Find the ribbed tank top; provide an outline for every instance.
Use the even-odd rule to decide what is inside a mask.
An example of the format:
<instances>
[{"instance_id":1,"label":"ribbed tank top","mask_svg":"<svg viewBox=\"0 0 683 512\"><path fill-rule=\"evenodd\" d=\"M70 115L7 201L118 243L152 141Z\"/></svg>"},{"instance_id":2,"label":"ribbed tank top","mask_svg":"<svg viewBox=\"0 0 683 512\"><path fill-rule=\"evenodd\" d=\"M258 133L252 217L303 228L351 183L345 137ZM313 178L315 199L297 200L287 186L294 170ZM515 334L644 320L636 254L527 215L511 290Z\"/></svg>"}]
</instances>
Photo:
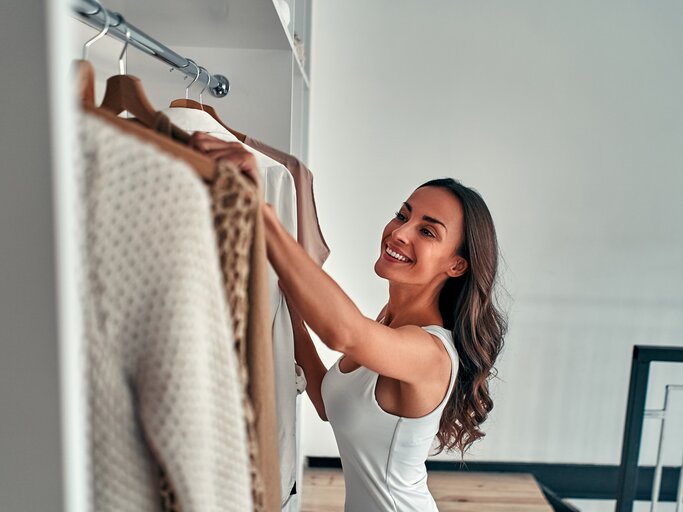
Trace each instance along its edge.
<instances>
[{"instance_id":1,"label":"ribbed tank top","mask_svg":"<svg viewBox=\"0 0 683 512\"><path fill-rule=\"evenodd\" d=\"M442 413L453 389L458 369L458 357L450 331L440 326L432 325L423 327L426 331L437 336L443 343L451 359L451 375L447 393L437 408L427 415L417 418L407 418L394 415L383 410L377 402L375 391L378 374L362 366L348 373L342 373L339 368L339 360L329 369L323 380L321 390L327 416L334 432L342 463L345 482L345 512L438 512L436 504L428 489L425 463L439 426Z\"/></svg>"}]
</instances>

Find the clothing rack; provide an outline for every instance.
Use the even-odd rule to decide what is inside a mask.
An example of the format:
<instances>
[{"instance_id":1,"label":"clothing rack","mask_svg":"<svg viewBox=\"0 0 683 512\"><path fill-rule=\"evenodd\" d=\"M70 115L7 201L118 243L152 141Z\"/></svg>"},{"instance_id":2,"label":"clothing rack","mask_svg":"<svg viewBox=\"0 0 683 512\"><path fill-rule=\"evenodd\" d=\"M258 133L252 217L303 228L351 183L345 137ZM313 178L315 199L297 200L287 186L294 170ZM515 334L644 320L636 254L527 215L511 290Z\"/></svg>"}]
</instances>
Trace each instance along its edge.
<instances>
[{"instance_id":1,"label":"clothing rack","mask_svg":"<svg viewBox=\"0 0 683 512\"><path fill-rule=\"evenodd\" d=\"M224 75L210 73L190 59L185 58L159 42L125 20L121 14L107 10L99 1L91 0L72 0L72 6L75 13L85 22L96 29L103 29L106 24L106 17L109 17L109 28L107 34L115 37L123 42L135 47L147 54L152 56L193 78L197 77L199 72L199 81L206 83L204 76L208 75L208 89L214 97L223 97L228 94L230 87L229 81ZM200 68L206 72L202 75Z\"/></svg>"}]
</instances>

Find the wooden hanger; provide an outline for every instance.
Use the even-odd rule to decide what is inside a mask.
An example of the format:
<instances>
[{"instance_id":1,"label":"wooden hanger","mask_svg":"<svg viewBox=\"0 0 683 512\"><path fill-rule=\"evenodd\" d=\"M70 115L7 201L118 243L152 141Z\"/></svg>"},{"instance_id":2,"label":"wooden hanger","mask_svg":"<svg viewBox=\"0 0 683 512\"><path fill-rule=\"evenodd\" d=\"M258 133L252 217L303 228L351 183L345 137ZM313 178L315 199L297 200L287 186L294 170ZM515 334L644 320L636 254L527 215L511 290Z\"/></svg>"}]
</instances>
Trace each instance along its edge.
<instances>
[{"instance_id":1,"label":"wooden hanger","mask_svg":"<svg viewBox=\"0 0 683 512\"><path fill-rule=\"evenodd\" d=\"M157 117L157 112L147 98L139 78L129 75L114 75L107 79L105 95L101 104L100 108L107 110L116 115L121 113L127 111L134 115L140 122L149 128L154 128Z\"/></svg>"},{"instance_id":2,"label":"wooden hanger","mask_svg":"<svg viewBox=\"0 0 683 512\"><path fill-rule=\"evenodd\" d=\"M165 152L173 156L182 160L192 167L199 177L208 182L214 181L215 173L215 164L213 160L184 145L173 140L164 135L151 130L139 124L130 122L106 110L91 105L83 104L82 109L91 114L95 115L120 129L120 130L133 135L155 145Z\"/></svg>"},{"instance_id":3,"label":"wooden hanger","mask_svg":"<svg viewBox=\"0 0 683 512\"><path fill-rule=\"evenodd\" d=\"M125 26L126 41L119 56L119 74L107 79L105 94L100 107L117 115L125 111L131 112L142 124L153 129L156 125L157 114L156 110L149 101L139 78L126 74L125 58L130 39L130 30L122 16L118 14L120 24Z\"/></svg>"},{"instance_id":4,"label":"wooden hanger","mask_svg":"<svg viewBox=\"0 0 683 512\"><path fill-rule=\"evenodd\" d=\"M105 21L103 30L84 44L83 51L83 59L75 61L75 67L78 97L82 110L99 117L116 126L123 131L134 135L156 145L166 152L181 159L190 165L201 178L208 181L214 180L215 164L211 159L156 132L119 118L118 114L127 110L136 116L150 128L156 125L157 113L147 99L139 79L123 74L109 78L102 107L98 108L95 104L94 77L94 69L91 62L87 61L87 51L92 44L106 35L110 26L109 12L105 9ZM129 33L127 28L127 40L119 59L120 66L129 42ZM120 23L124 22L123 17L119 15Z\"/></svg>"},{"instance_id":5,"label":"wooden hanger","mask_svg":"<svg viewBox=\"0 0 683 512\"><path fill-rule=\"evenodd\" d=\"M143 139L148 142L152 143L164 151L184 161L191 166L204 181L212 181L215 173L215 163L208 157L199 153L192 149L138 124L132 123L120 118L110 110L99 108L95 105L94 76L94 70L91 62L84 60L75 60L74 65L76 76L78 98L82 110L97 116L125 132Z\"/></svg>"},{"instance_id":6,"label":"wooden hanger","mask_svg":"<svg viewBox=\"0 0 683 512\"><path fill-rule=\"evenodd\" d=\"M236 137L240 141L244 143L246 139L246 135L234 130L221 120L214 108L209 105L205 105L201 103L187 98L174 100L168 105L172 108L188 108L205 111L222 126ZM191 85L199 78L202 69L206 72L205 68L197 66L193 61L191 61L197 68L198 73L194 80L190 83L186 89L186 95L187 97ZM210 76L207 70L207 74L210 81ZM206 88L206 85L202 91L202 94Z\"/></svg>"},{"instance_id":7,"label":"wooden hanger","mask_svg":"<svg viewBox=\"0 0 683 512\"><path fill-rule=\"evenodd\" d=\"M72 65L73 73L76 77L77 93L77 98L81 105L86 105L95 106L95 86L94 69L90 61L79 59L73 61Z\"/></svg>"},{"instance_id":8,"label":"wooden hanger","mask_svg":"<svg viewBox=\"0 0 683 512\"><path fill-rule=\"evenodd\" d=\"M209 114L213 118L222 126L236 137L239 141L244 143L246 139L246 135L241 133L224 123L212 106L200 103L194 100L188 99L176 99L171 102L170 107L173 108L190 108L198 110L202 110Z\"/></svg>"},{"instance_id":9,"label":"wooden hanger","mask_svg":"<svg viewBox=\"0 0 683 512\"><path fill-rule=\"evenodd\" d=\"M97 41L106 36L110 27L110 22L109 11L103 7L97 0L98 12L103 9L104 15L104 23L101 31L84 43L82 50L82 58L73 62L72 70L75 74L76 80L78 100L83 106L95 106L95 73L91 62L87 60L89 48Z\"/></svg>"}]
</instances>

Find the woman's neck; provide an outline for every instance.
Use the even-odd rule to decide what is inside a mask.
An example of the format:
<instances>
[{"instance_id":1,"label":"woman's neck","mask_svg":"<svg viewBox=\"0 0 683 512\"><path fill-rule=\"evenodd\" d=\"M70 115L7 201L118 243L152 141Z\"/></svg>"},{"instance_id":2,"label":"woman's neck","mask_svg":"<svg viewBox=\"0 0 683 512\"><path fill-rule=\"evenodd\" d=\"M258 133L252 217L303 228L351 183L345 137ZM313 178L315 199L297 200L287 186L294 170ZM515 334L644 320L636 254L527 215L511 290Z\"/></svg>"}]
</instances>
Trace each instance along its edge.
<instances>
[{"instance_id":1,"label":"woman's neck","mask_svg":"<svg viewBox=\"0 0 683 512\"><path fill-rule=\"evenodd\" d=\"M389 290L389 300L384 315L383 323L392 327L398 327L406 325L417 325L421 326L433 324L442 325L442 320L438 303L440 289L419 288L414 285L409 285L394 283L390 283Z\"/></svg>"}]
</instances>

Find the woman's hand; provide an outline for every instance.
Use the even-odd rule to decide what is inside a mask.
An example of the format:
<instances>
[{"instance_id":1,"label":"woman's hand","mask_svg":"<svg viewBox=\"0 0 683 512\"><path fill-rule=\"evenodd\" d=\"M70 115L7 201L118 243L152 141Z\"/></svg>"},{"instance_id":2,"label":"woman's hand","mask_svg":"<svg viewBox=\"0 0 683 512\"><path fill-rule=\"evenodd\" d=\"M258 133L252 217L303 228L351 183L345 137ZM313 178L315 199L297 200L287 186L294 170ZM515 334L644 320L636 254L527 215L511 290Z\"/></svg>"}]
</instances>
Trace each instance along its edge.
<instances>
[{"instance_id":1,"label":"woman's hand","mask_svg":"<svg viewBox=\"0 0 683 512\"><path fill-rule=\"evenodd\" d=\"M279 224L279 219L272 205L267 203L264 201L261 206L262 213L265 225L267 229L271 228Z\"/></svg>"},{"instance_id":2,"label":"woman's hand","mask_svg":"<svg viewBox=\"0 0 683 512\"><path fill-rule=\"evenodd\" d=\"M255 156L249 151L240 142L227 142L216 138L208 134L201 132L195 132L190 139L190 146L216 161L225 161L233 165L257 186L258 197L263 197L261 179ZM261 202L264 221L267 228L275 227L279 224L279 220L273 207L264 201Z\"/></svg>"},{"instance_id":3,"label":"woman's hand","mask_svg":"<svg viewBox=\"0 0 683 512\"><path fill-rule=\"evenodd\" d=\"M260 197L262 197L262 188L260 174L255 155L249 151L240 142L228 142L221 140L202 132L195 132L190 139L190 146L216 161L224 161L233 165L249 179L253 182L256 187Z\"/></svg>"}]
</instances>

